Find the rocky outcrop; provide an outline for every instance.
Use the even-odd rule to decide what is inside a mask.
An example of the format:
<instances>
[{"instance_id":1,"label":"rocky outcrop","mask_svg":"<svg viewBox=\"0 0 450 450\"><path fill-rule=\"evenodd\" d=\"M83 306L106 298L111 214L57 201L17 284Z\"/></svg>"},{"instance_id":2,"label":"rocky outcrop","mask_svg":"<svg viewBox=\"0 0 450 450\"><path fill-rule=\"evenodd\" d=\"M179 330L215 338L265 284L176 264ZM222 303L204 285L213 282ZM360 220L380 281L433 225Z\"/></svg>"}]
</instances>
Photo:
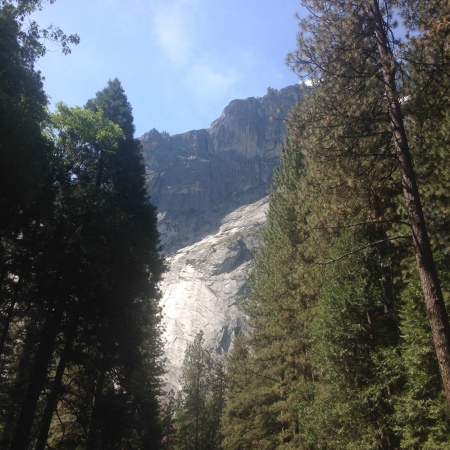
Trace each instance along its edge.
<instances>
[{"instance_id":1,"label":"rocky outcrop","mask_svg":"<svg viewBox=\"0 0 450 450\"><path fill-rule=\"evenodd\" d=\"M232 101L224 110L220 118L213 122L209 129L197 130L173 136L153 130L141 137L149 177L148 184L152 202L157 206L159 213L159 223L166 254L170 254L212 233L216 232L224 216L242 205L252 203L267 195L274 169L279 163L280 145L285 135L285 124L283 119L290 109L301 98L301 87L291 86L280 90L269 89L264 97Z\"/></svg>"},{"instance_id":2,"label":"rocky outcrop","mask_svg":"<svg viewBox=\"0 0 450 450\"><path fill-rule=\"evenodd\" d=\"M161 286L166 346L168 387L178 387L178 376L186 346L201 329L204 333L206 346L219 354L228 351L235 335L245 324L245 319L238 306L239 299L245 296L248 289L246 281L253 256L259 244L267 207L267 196L271 184L274 168L279 165L280 147L286 132L284 118L293 105L300 100L301 90L298 85L279 90L269 89L264 97L232 101L224 110L220 118L213 122L209 129L197 130L173 136L153 130L141 137L148 174L148 185L152 203L157 206L160 233L170 267Z\"/></svg>"},{"instance_id":3,"label":"rocky outcrop","mask_svg":"<svg viewBox=\"0 0 450 450\"><path fill-rule=\"evenodd\" d=\"M268 202L267 197L253 204L240 207L225 217L217 233L208 236L196 243L180 250L169 259L170 266L162 285L163 297L161 303L163 313L164 337L166 344L167 368L167 382L169 387L177 389L179 385L178 377L186 345L191 342L199 331L203 331L206 345L213 351L220 354L228 351L233 339L245 324L245 318L238 304L248 291L247 277L253 256L259 244L261 232L264 225Z\"/></svg>"}]
</instances>

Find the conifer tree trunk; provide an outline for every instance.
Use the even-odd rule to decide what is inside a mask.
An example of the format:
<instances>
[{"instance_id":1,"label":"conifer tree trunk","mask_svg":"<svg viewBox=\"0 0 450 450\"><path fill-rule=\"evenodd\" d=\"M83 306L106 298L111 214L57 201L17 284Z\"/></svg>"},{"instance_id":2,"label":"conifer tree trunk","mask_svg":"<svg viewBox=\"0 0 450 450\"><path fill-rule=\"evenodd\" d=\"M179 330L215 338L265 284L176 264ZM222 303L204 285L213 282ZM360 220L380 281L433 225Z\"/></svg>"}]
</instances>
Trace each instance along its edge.
<instances>
[{"instance_id":1,"label":"conifer tree trunk","mask_svg":"<svg viewBox=\"0 0 450 450\"><path fill-rule=\"evenodd\" d=\"M16 383L10 394L10 401L7 413L3 419L3 429L0 441L0 449L7 449L14 433L14 428L16 424L16 410L22 402L22 391L23 383L27 382L23 380L28 380L29 374L27 369L28 364L27 364L29 356L33 353L34 342L30 338L25 338L24 348L20 357L16 378Z\"/></svg>"},{"instance_id":2,"label":"conifer tree trunk","mask_svg":"<svg viewBox=\"0 0 450 450\"><path fill-rule=\"evenodd\" d=\"M406 208L412 232L416 262L418 269L424 298L432 332L434 344L447 402L450 408L450 331L449 320L444 301L431 248L412 162L402 114L396 88L392 56L389 46L378 1L374 0L369 8L375 22L377 43L382 62L381 71L385 87L389 115L392 127L397 157L401 173L402 185Z\"/></svg>"},{"instance_id":3,"label":"conifer tree trunk","mask_svg":"<svg viewBox=\"0 0 450 450\"><path fill-rule=\"evenodd\" d=\"M19 287L22 283L20 280L16 285L14 289L14 293L7 311L7 315L4 322L2 334L0 338L0 359L4 352L4 348L9 331L10 326L14 313L15 305L16 305Z\"/></svg>"},{"instance_id":4,"label":"conifer tree trunk","mask_svg":"<svg viewBox=\"0 0 450 450\"><path fill-rule=\"evenodd\" d=\"M4 349L9 332L9 330L14 314L14 312L20 290L24 284L24 277L28 274L28 270L24 269L23 268L19 273L19 279L14 285L14 289L12 297L9 305L7 311L7 315L4 322L3 327L2 333L0 339L0 359L4 353ZM7 276L6 272L3 276Z\"/></svg>"},{"instance_id":5,"label":"conifer tree trunk","mask_svg":"<svg viewBox=\"0 0 450 450\"><path fill-rule=\"evenodd\" d=\"M60 330L60 324L64 313L66 302L62 300L56 302L54 312L45 325L42 338L39 345L37 352L30 384L28 385L27 393L22 406L18 421L10 447L10 450L26 450L28 443L31 429L38 402L42 387L44 383L50 361L52 356L57 335Z\"/></svg>"},{"instance_id":6,"label":"conifer tree trunk","mask_svg":"<svg viewBox=\"0 0 450 450\"><path fill-rule=\"evenodd\" d=\"M97 426L98 418L99 404L102 398L104 385L106 376L106 370L102 368L96 383L95 390L92 401L92 409L88 432L88 435L86 443L86 450L96 450L98 447L98 433Z\"/></svg>"},{"instance_id":7,"label":"conifer tree trunk","mask_svg":"<svg viewBox=\"0 0 450 450\"><path fill-rule=\"evenodd\" d=\"M49 430L54 412L56 408L63 377L68 360L68 357L71 351L78 324L78 318L75 318L71 324L69 332L67 336L65 345L60 357L50 393L48 398L47 403L39 429L39 433L35 447L35 450L44 450L46 446Z\"/></svg>"}]
</instances>

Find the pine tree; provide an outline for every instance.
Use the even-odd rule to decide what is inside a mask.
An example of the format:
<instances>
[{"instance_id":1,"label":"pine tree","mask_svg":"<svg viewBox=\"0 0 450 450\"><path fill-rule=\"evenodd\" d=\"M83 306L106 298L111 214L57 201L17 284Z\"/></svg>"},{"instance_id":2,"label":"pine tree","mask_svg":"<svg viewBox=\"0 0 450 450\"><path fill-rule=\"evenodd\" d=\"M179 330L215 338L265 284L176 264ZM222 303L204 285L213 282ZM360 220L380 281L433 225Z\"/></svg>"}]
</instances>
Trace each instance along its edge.
<instances>
[{"instance_id":1,"label":"pine tree","mask_svg":"<svg viewBox=\"0 0 450 450\"><path fill-rule=\"evenodd\" d=\"M223 449L240 449L245 450L253 448L256 444L261 442L262 435L260 427L263 423L265 412L261 410L260 402L255 402L255 399L260 399L261 394L267 387L267 379L257 376L253 370L254 364L245 336L241 333L236 337L233 347L227 357L226 371L227 389L226 394L227 402L223 417L223 430L224 434Z\"/></svg>"},{"instance_id":2,"label":"pine tree","mask_svg":"<svg viewBox=\"0 0 450 450\"><path fill-rule=\"evenodd\" d=\"M31 281L33 269L33 260L37 252L36 237L39 230L35 221L42 221L48 212L52 200L51 179L52 145L43 135L42 129L47 119L46 107L47 99L42 87L41 77L34 67L33 50L38 43L31 42L25 47L23 40L25 35L16 8L3 2L0 12L0 64L2 71L0 82L0 122L2 126L2 132L0 136L0 157L2 162L0 170L0 261L1 323L0 354L3 359L2 365L7 364L8 354L12 351L10 344L13 340L10 332L16 321L17 310L23 310L27 307L21 302L23 291Z\"/></svg>"},{"instance_id":3,"label":"pine tree","mask_svg":"<svg viewBox=\"0 0 450 450\"><path fill-rule=\"evenodd\" d=\"M224 376L221 364L215 361L210 352L204 348L203 332L199 332L196 336L193 343L187 346L182 367L181 382L181 390L178 394L175 414L176 430L176 443L175 448L182 450L196 450L217 449L221 448L222 435L221 430L221 421L225 400Z\"/></svg>"},{"instance_id":4,"label":"pine tree","mask_svg":"<svg viewBox=\"0 0 450 450\"><path fill-rule=\"evenodd\" d=\"M40 427L37 448L44 448L55 409L60 401L61 387L69 369L75 370L73 355L77 355L80 378L74 378L84 392L80 410L70 416L88 432L81 438L87 448L117 448L126 439L137 448L152 448L159 439L157 399L162 372L159 330L158 283L164 267L159 251L155 209L148 203L140 149L134 139L127 139L118 125L107 118L100 108L96 113L90 109L74 108L59 105L59 111L54 120L59 161L58 192L55 200L53 220L45 227L49 241L42 257L48 280L42 279L41 284L59 279L53 297L47 297L49 307L34 365L33 373L16 427L12 448L19 448L26 443L39 403L40 392L45 387L47 371L56 370L42 422L34 424ZM51 356L57 357L58 365L52 369ZM125 106L129 106L122 91ZM122 163L128 171L124 173Z\"/></svg>"},{"instance_id":5,"label":"pine tree","mask_svg":"<svg viewBox=\"0 0 450 450\"><path fill-rule=\"evenodd\" d=\"M425 213L445 301L448 309L450 288L448 275L449 261L448 234L449 175L447 168L449 163L447 150L448 144L449 104L448 88L450 80L448 76L449 59L448 44L448 7L445 3L409 2L405 7L403 13L414 32L408 42L407 53L410 75L407 81L408 96L404 106L408 118L407 131L413 138L410 142ZM404 264L403 270L408 281L402 294L401 325L402 338L401 353L405 369L405 384L396 406L397 426L402 435L402 447L407 448L447 448L449 428L448 411L442 391L436 357L434 353L430 327L418 281L410 264Z\"/></svg>"},{"instance_id":6,"label":"pine tree","mask_svg":"<svg viewBox=\"0 0 450 450\"><path fill-rule=\"evenodd\" d=\"M446 54L446 44L431 46L432 35L447 26L440 12L420 2L413 3L428 21L429 33L424 33L425 46L411 49L409 60L420 64L409 69L410 78L398 78L400 63L395 58L398 42L394 37L393 3L365 3L305 1L311 14L302 21L298 52L290 56L292 64L313 80L313 86L290 116L288 139L282 153L282 167L271 194L267 230L252 273L252 294L243 306L249 318L250 334L231 354L228 371L228 403L225 420L225 448L394 448L428 444L430 449L444 444L447 434L445 406L437 389L434 366L424 367L422 355L432 364L426 338L426 324L420 323L421 336L412 336L410 331L418 319L411 307L418 301L410 294L415 281L410 272L416 255L423 289L437 281L426 234L410 152L421 164L417 171L422 198L426 199L427 225L433 232L432 242L441 253L436 263L441 272L440 284L448 291L445 273L447 261L446 205L447 175L431 180L431 176L447 167L446 153L438 150L446 135L445 109L434 117L432 96L416 108L413 85L431 93L430 78L442 76L442 90L437 89L441 109L446 104L447 81L444 60L430 62L430 55ZM438 315L445 325L446 310L441 295ZM428 61L428 73L411 78ZM410 229L416 237L423 233L411 246ZM439 364L445 369L445 350ZM402 113L408 114L409 121L403 120ZM421 270L428 264L428 275ZM411 356L420 348L416 359Z\"/></svg>"},{"instance_id":7,"label":"pine tree","mask_svg":"<svg viewBox=\"0 0 450 450\"><path fill-rule=\"evenodd\" d=\"M299 35L297 52L291 56L291 63L300 73L311 75L314 82L318 83L318 89L328 97L328 110L316 109L322 119L322 127L327 126L333 140L328 147L323 145L323 157L327 158L364 156L362 168L378 183L387 177L385 171L376 172L380 165L371 163L395 158L398 165L406 213L413 238L413 248L429 317L439 366L447 399L450 404L450 328L431 248L412 162L401 102L400 70L396 55L397 41L392 37L394 24L393 13L395 3L374 0L368 3L354 4L350 2L322 2L310 1L304 2L311 14L301 22L301 31ZM388 137L387 146L361 146L362 137L378 135ZM345 128L336 126L336 120L354 124L354 130L347 135ZM380 116L381 122L371 120L374 113ZM354 131L365 124L362 135ZM363 113L373 111L370 116L361 116L361 105Z\"/></svg>"},{"instance_id":8,"label":"pine tree","mask_svg":"<svg viewBox=\"0 0 450 450\"><path fill-rule=\"evenodd\" d=\"M36 350L35 343L42 324L43 300L36 292L37 278L44 270L39 265L39 257L45 249L45 233L43 223L47 224L50 218L54 193L53 178L55 161L53 155L54 147L43 131L49 118L46 110L47 98L43 90L41 76L35 69L36 60L46 52L44 39L50 36L55 43L59 43L66 52L70 52L70 44L77 44L79 39L76 35L67 36L57 27L42 28L30 18L30 14L42 5L39 1L15 1L3 0L0 7L0 63L2 70L0 81L0 121L3 127L0 139L0 155L2 162L0 170L0 274L2 332L0 342L1 368L4 382L2 392L2 436L0 446L7 447L14 424L14 413L19 407L29 374L29 360Z\"/></svg>"},{"instance_id":9,"label":"pine tree","mask_svg":"<svg viewBox=\"0 0 450 450\"><path fill-rule=\"evenodd\" d=\"M257 446L268 449L283 448L304 448L303 423L298 411L300 402L307 409L310 405L314 391L314 377L309 354L311 342L310 329L312 307L319 292L320 268L307 265L314 251L310 244L306 223L312 217L315 204L307 198L313 187L308 185L304 173L303 155L296 151L296 143L289 138L282 152L283 170L276 175L270 198L267 226L263 238L263 243L258 251L250 280L252 288L250 297L243 302L243 308L248 317L249 325L249 334L245 341L245 347L236 349L237 357L242 358L242 370L237 369L236 377L230 373L230 362L227 368L230 386L227 394L231 406L227 410L227 424L225 430L225 442L232 449L237 441L246 448ZM241 430L244 422L246 431L237 439L233 430L234 425Z\"/></svg>"},{"instance_id":10,"label":"pine tree","mask_svg":"<svg viewBox=\"0 0 450 450\"><path fill-rule=\"evenodd\" d=\"M47 51L43 41L49 37L66 51L70 53L70 45L79 43L79 38L75 35L67 35L57 27L42 28L34 21L30 19L30 14L41 6L42 1L34 0L19 1L3 0L0 6L0 62L2 69L2 76L0 82L0 117L3 129L0 138L0 155L2 162L0 170L0 206L3 214L0 220L0 231L3 238L17 231L17 227L24 226L30 214L37 214L42 201L43 189L48 182L52 148L50 144L43 136L42 129L47 119L46 105L47 98L43 90L41 75L34 67L37 59Z\"/></svg>"},{"instance_id":11,"label":"pine tree","mask_svg":"<svg viewBox=\"0 0 450 450\"><path fill-rule=\"evenodd\" d=\"M314 403L307 418L314 445L325 440L330 448L398 448L399 439L394 426L393 413L394 396L402 387L401 361L398 355L399 336L398 325L398 287L394 285L392 261L389 249L380 246L367 248L333 264L324 278L319 301L315 312L312 353L318 381ZM348 248L362 247L372 240L360 230L344 230L336 241L335 248L336 254L340 254Z\"/></svg>"},{"instance_id":12,"label":"pine tree","mask_svg":"<svg viewBox=\"0 0 450 450\"><path fill-rule=\"evenodd\" d=\"M410 449L418 448L441 449L449 448L450 427L447 406L442 388L433 345L429 323L424 306L419 283L417 277L410 281L402 293L403 304L400 312L402 341L400 349L404 370L404 386L395 399L394 405L395 409L394 417L398 433L401 437L401 448Z\"/></svg>"},{"instance_id":13,"label":"pine tree","mask_svg":"<svg viewBox=\"0 0 450 450\"><path fill-rule=\"evenodd\" d=\"M79 178L75 169L74 173L66 174L66 178L72 177L72 183L66 185L64 194L59 196L57 200L59 209L54 210L54 223L49 223L46 228L48 243L47 252L43 254L41 263L46 269L46 276L38 281L39 285L38 289L44 294L47 283L57 283L51 295L43 296L46 301L46 310L45 319L30 381L22 406L12 444L13 448L21 448L26 445L42 387L44 383L58 334L60 331L64 315L71 304L76 304L81 293L79 289L85 286L86 280L81 280L87 261L80 252L81 247L89 237L88 227L94 222L88 222L88 215L89 201L75 203L76 195L80 196L82 200L94 194L91 187L87 182L89 175L81 172ZM111 143L115 138L107 133L120 133L119 129L98 117L100 124L99 128L83 129L86 134L84 143L91 138L105 134L107 143ZM83 162L88 163L92 156L88 145L82 146L85 157ZM90 117L84 117L80 113L82 126L91 126ZM80 118L76 113L68 116L69 121ZM54 261L50 261L48 256L54 256ZM88 168L86 172L92 171L92 165ZM63 254L60 249L61 245L65 249ZM70 223L65 219L70 216ZM56 280L51 277L56 273Z\"/></svg>"},{"instance_id":14,"label":"pine tree","mask_svg":"<svg viewBox=\"0 0 450 450\"><path fill-rule=\"evenodd\" d=\"M96 381L90 388L93 406L86 446L112 448L124 439L130 439L130 433L137 433L138 438L134 445L140 448L151 448L159 438L157 423L158 407L155 396L159 393L159 379L162 373L160 360L161 350L159 335L159 309L156 302L158 292L156 286L163 268L162 261L159 255L155 210L147 200L142 159L138 142L130 137L118 140L116 152L102 152L97 159L97 171L95 175L95 189L104 189L108 186L105 205L100 204L97 236L104 236L102 253L98 255L101 273L94 274L93 286L97 285L94 302L84 303L82 312L86 322L92 324L86 331L88 340L84 345L97 348L95 352L87 357L86 369ZM118 89L125 110L130 111L127 120L132 119L131 110L119 82L113 87ZM115 95L110 85L101 94ZM104 110L100 109L92 114L105 114L108 110L107 103ZM111 214L112 204L117 214ZM128 128L134 128L131 121ZM93 342L90 333L95 335ZM121 118L114 117L119 123ZM110 403L115 407L108 407Z\"/></svg>"}]
</instances>

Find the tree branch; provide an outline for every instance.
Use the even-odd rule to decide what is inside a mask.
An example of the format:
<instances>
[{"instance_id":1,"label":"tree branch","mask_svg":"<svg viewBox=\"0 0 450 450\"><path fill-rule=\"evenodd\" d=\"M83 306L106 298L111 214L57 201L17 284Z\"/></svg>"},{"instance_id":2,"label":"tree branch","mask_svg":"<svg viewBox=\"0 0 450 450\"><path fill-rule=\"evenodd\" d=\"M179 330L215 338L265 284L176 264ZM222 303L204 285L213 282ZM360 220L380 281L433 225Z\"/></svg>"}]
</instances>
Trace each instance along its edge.
<instances>
[{"instance_id":1,"label":"tree branch","mask_svg":"<svg viewBox=\"0 0 450 450\"><path fill-rule=\"evenodd\" d=\"M379 221L367 221L350 224L346 225L338 226L332 226L316 227L313 229L345 229L354 227L358 226L373 225L377 225L383 223L391 224L392 223L397 223L405 225L409 227L411 227L410 223L404 221L398 220L381 220Z\"/></svg>"},{"instance_id":2,"label":"tree branch","mask_svg":"<svg viewBox=\"0 0 450 450\"><path fill-rule=\"evenodd\" d=\"M326 261L320 262L316 262L313 264L322 265L327 265L332 263L337 262L347 257L357 253L367 248L369 248L377 245L380 244L399 239L409 239L412 237L408 235L409 236L398 236L373 242L359 248L350 252L344 254L337 258Z\"/></svg>"}]
</instances>

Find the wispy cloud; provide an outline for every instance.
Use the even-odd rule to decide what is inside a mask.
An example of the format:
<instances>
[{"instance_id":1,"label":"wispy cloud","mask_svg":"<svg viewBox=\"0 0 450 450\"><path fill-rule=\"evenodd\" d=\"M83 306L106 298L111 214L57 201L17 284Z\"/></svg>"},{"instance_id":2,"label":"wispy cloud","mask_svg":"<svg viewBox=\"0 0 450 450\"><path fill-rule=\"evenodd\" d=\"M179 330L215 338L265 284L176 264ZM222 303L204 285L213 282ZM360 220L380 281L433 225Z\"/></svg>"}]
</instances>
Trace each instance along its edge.
<instances>
[{"instance_id":1,"label":"wispy cloud","mask_svg":"<svg viewBox=\"0 0 450 450\"><path fill-rule=\"evenodd\" d=\"M205 61L193 65L188 72L188 76L187 81L190 86L202 93L203 96L207 97L212 95L216 95L225 91L237 81L239 77L235 71L226 67L221 67Z\"/></svg>"},{"instance_id":2,"label":"wispy cloud","mask_svg":"<svg viewBox=\"0 0 450 450\"><path fill-rule=\"evenodd\" d=\"M225 62L228 58L223 53L221 58L211 50L211 42L205 42L205 36L203 35L209 24L204 21L205 17L203 11L208 0L164 0L156 3L153 10L153 25L159 47L170 62L174 71L178 73L180 84L185 86L191 93L195 94L198 103L204 106L216 99L226 94L229 90L239 79L238 71Z\"/></svg>"},{"instance_id":3,"label":"wispy cloud","mask_svg":"<svg viewBox=\"0 0 450 450\"><path fill-rule=\"evenodd\" d=\"M156 7L154 14L154 28L159 44L167 58L177 67L181 67L187 64L191 59L195 46L196 36L195 15L192 8L196 2L195 0L175 0L177 1L167 2Z\"/></svg>"}]
</instances>

